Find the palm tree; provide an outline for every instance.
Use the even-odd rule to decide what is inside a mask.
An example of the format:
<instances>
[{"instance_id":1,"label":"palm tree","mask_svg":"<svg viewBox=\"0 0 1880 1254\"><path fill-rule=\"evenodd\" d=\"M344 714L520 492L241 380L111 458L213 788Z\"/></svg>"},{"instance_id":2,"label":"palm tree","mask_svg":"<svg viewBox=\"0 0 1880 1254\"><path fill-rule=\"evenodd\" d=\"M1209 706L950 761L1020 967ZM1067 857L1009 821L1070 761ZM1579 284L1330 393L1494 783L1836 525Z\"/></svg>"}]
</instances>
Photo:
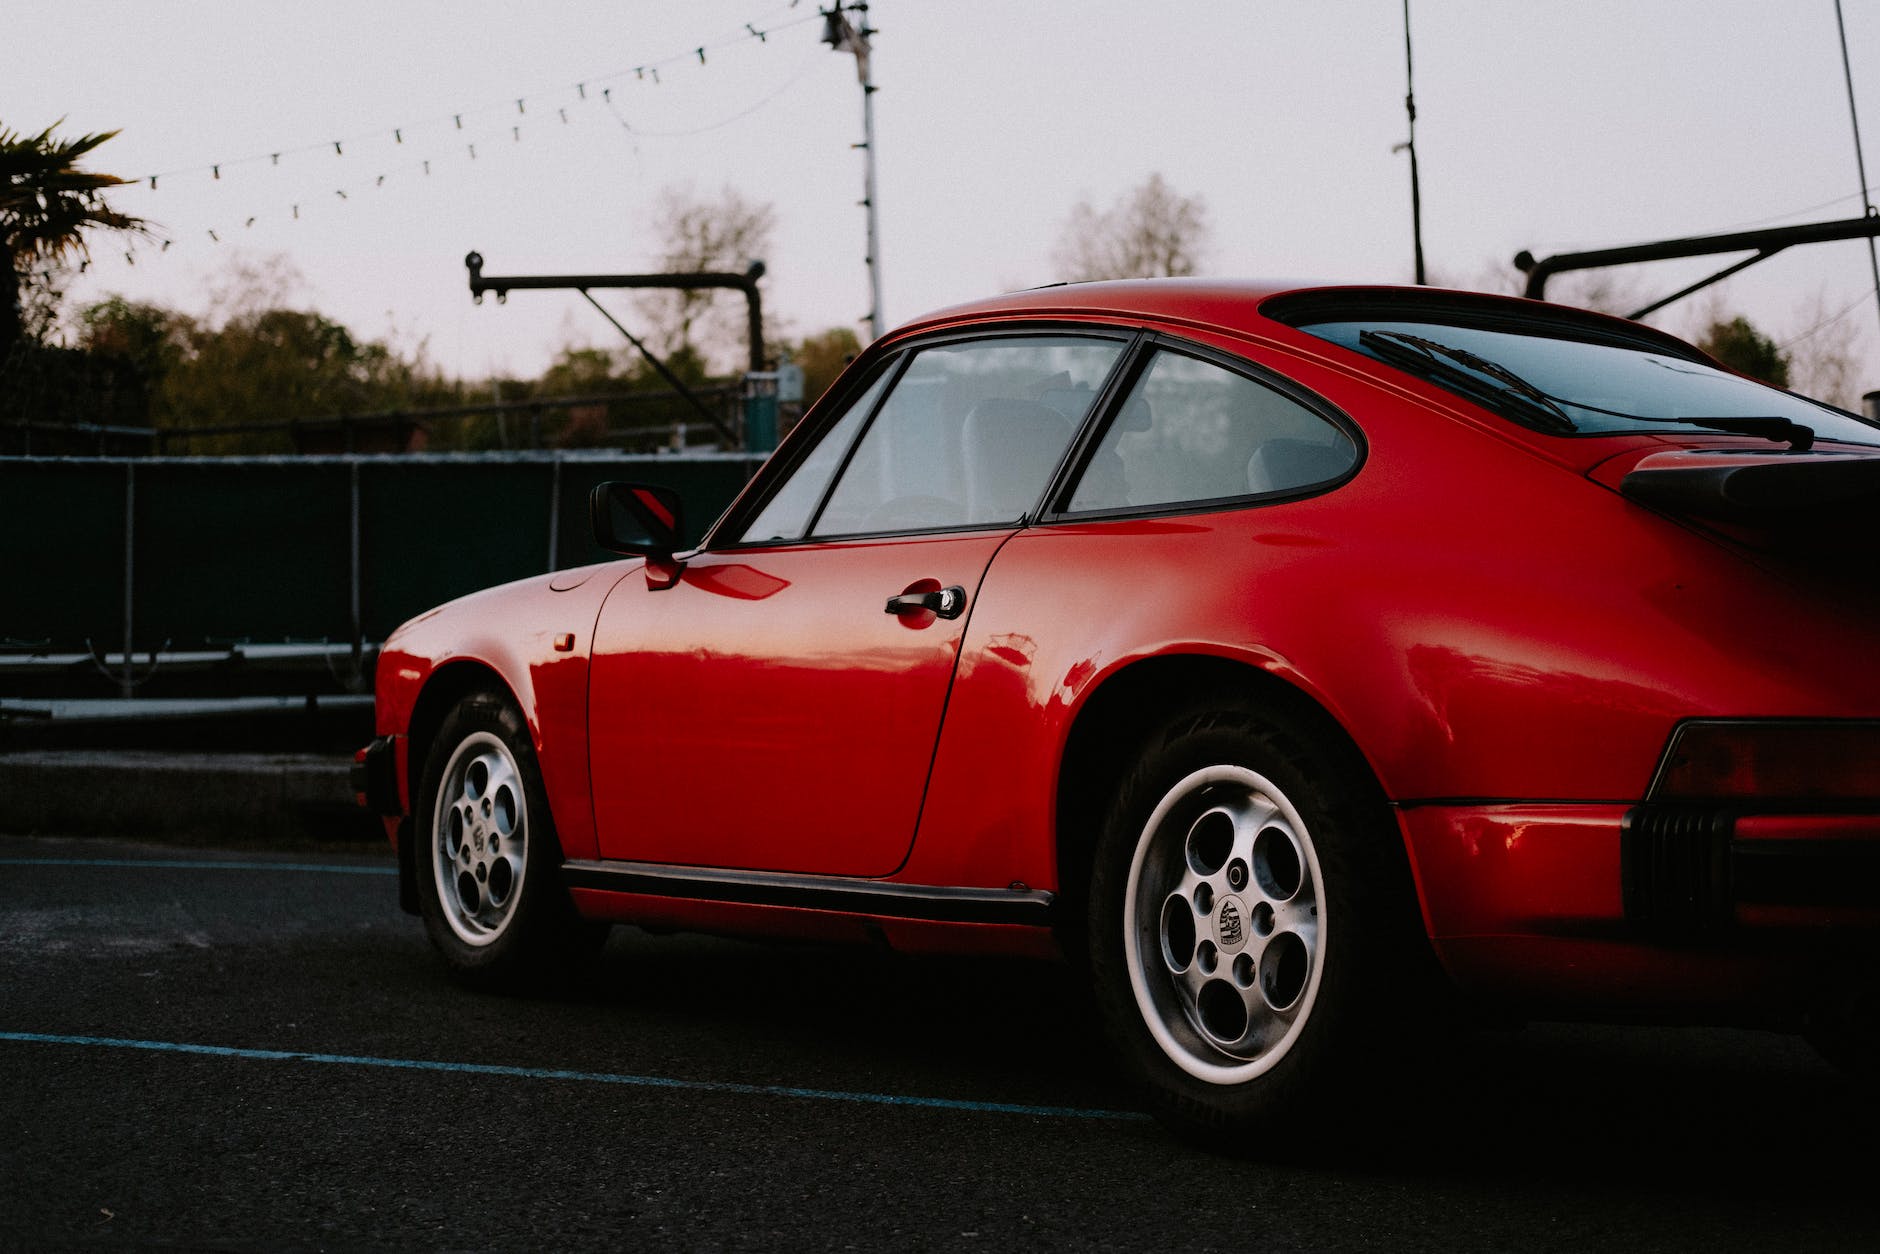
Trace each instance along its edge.
<instances>
[{"instance_id":1,"label":"palm tree","mask_svg":"<svg viewBox=\"0 0 1880 1254\"><path fill-rule=\"evenodd\" d=\"M85 233L96 228L147 234L145 221L114 211L105 205L100 194L107 188L129 182L116 176L77 169L78 160L118 133L113 131L66 139L54 138L52 126L34 136L0 128L0 360L23 334L20 298L30 267L37 262L58 262L73 255L88 256Z\"/></svg>"}]
</instances>

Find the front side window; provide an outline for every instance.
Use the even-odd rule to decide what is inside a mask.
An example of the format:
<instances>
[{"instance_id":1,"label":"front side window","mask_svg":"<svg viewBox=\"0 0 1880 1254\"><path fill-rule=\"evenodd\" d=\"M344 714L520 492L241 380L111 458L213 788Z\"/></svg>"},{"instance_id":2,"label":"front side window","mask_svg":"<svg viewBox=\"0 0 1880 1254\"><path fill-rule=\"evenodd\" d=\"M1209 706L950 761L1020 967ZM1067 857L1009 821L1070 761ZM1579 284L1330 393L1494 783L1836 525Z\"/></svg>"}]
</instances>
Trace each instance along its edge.
<instances>
[{"instance_id":1,"label":"front side window","mask_svg":"<svg viewBox=\"0 0 1880 1254\"><path fill-rule=\"evenodd\" d=\"M874 380L833 425L821 434L816 444L740 535L745 544L801 538L856 435L884 392L891 372L888 364L881 365Z\"/></svg>"},{"instance_id":2,"label":"front side window","mask_svg":"<svg viewBox=\"0 0 1880 1254\"><path fill-rule=\"evenodd\" d=\"M1036 506L1062 456L1125 348L1124 341L1070 336L1027 336L938 345L919 350L896 381L860 440L808 534L829 537L1018 523Z\"/></svg>"},{"instance_id":3,"label":"front side window","mask_svg":"<svg viewBox=\"0 0 1880 1254\"><path fill-rule=\"evenodd\" d=\"M1105 432L1072 492L1069 512L1120 511L1292 491L1338 478L1356 465L1358 450L1350 436L1311 409L1273 388L1199 358L1164 350L1156 353Z\"/></svg>"}]
</instances>

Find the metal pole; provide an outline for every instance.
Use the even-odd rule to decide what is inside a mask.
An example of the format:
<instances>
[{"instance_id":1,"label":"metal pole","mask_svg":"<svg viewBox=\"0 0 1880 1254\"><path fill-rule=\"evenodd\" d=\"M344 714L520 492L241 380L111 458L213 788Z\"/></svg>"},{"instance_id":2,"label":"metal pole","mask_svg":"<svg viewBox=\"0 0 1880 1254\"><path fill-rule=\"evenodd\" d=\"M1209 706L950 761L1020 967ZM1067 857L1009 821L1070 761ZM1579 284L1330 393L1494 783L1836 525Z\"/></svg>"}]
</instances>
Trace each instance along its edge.
<instances>
[{"instance_id":1,"label":"metal pole","mask_svg":"<svg viewBox=\"0 0 1880 1254\"><path fill-rule=\"evenodd\" d=\"M483 276L483 258L474 250L465 257L472 297L480 304L485 293L494 292L501 304L510 290L575 290L585 293L588 289L647 288L685 290L728 288L743 292L747 301L750 370L763 370L765 365L761 300L758 282L767 271L762 259L751 259L744 273L722 272L695 272L619 275L573 275Z\"/></svg>"},{"instance_id":2,"label":"metal pole","mask_svg":"<svg viewBox=\"0 0 1880 1254\"><path fill-rule=\"evenodd\" d=\"M355 458L350 461L350 601L352 674L355 682L362 680L363 644L361 534L361 486L359 462Z\"/></svg>"},{"instance_id":3,"label":"metal pole","mask_svg":"<svg viewBox=\"0 0 1880 1254\"><path fill-rule=\"evenodd\" d=\"M858 76L863 92L864 141L851 147L863 148L865 155L865 199L861 202L867 213L867 265L870 286L871 306L868 316L871 338L879 338L884 332L883 313L880 287L875 145L872 99L875 89L872 78L870 37L876 32L868 25L866 0L858 0L845 6L861 18L859 29L846 18L844 0L837 0L831 8L823 11L825 26L821 40L837 52L847 51L855 56Z\"/></svg>"},{"instance_id":4,"label":"metal pole","mask_svg":"<svg viewBox=\"0 0 1880 1254\"><path fill-rule=\"evenodd\" d=\"M559 569L558 557L559 541L559 513L561 498L562 474L562 457L558 452L553 459L549 503L548 528L548 570L552 572Z\"/></svg>"},{"instance_id":5,"label":"metal pole","mask_svg":"<svg viewBox=\"0 0 1880 1254\"><path fill-rule=\"evenodd\" d=\"M863 42L862 49L856 53L863 94L865 173L865 200L867 228L867 264L870 282L871 306L869 314L871 338L880 338L884 333L879 256L875 131L872 100L876 90L872 80L872 59L868 50L868 41L874 32L867 22L867 6L865 2L854 6L863 17L859 35Z\"/></svg>"},{"instance_id":6,"label":"metal pole","mask_svg":"<svg viewBox=\"0 0 1880 1254\"><path fill-rule=\"evenodd\" d=\"M1792 246L1880 236L1880 215L1869 215L1850 219L1651 242L1643 244L1556 255L1538 259L1525 249L1514 257L1514 265L1528 276L1523 294L1532 299L1544 299L1547 278L1556 273L1625 264L1756 250L1759 261ZM1678 294L1684 295L1743 267L1739 264Z\"/></svg>"},{"instance_id":7,"label":"metal pole","mask_svg":"<svg viewBox=\"0 0 1880 1254\"><path fill-rule=\"evenodd\" d=\"M134 636L134 545L135 523L135 467L133 462L126 460L123 601L123 668L120 683L121 696L128 699L135 694L132 665L132 655Z\"/></svg>"},{"instance_id":8,"label":"metal pole","mask_svg":"<svg viewBox=\"0 0 1880 1254\"><path fill-rule=\"evenodd\" d=\"M1414 260L1414 281L1418 286L1426 283L1425 261L1421 236L1420 181L1415 139L1416 110L1414 101L1413 68L1409 0L1403 2L1406 63L1406 93L1405 104L1408 117L1409 136L1405 144L1400 146L1408 151L1411 181Z\"/></svg>"},{"instance_id":9,"label":"metal pole","mask_svg":"<svg viewBox=\"0 0 1880 1254\"><path fill-rule=\"evenodd\" d=\"M1840 44L1856 153L1858 178L1865 214L1870 217L1876 216L1876 209L1868 192L1868 184L1864 166L1864 158L1858 121L1844 21L1840 0L1835 0L1835 9L1840 38ZM1880 309L1880 258L1873 236L1868 236L1868 247L1871 273L1875 284L1876 306Z\"/></svg>"}]
</instances>

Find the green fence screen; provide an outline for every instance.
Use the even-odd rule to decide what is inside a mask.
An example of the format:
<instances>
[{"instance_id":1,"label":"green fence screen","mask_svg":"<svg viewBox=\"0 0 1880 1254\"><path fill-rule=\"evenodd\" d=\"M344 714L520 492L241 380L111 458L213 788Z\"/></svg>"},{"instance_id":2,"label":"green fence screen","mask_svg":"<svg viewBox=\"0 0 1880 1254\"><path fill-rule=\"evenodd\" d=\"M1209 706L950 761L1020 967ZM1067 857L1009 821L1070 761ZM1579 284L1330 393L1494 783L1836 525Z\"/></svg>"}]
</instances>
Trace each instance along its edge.
<instances>
[{"instance_id":1,"label":"green fence screen","mask_svg":"<svg viewBox=\"0 0 1880 1254\"><path fill-rule=\"evenodd\" d=\"M630 480L672 487L684 496L689 540L696 540L755 472L763 457L743 454L653 456L572 450L568 452L271 458L0 458L0 645L14 651L118 653L129 639L132 651L186 651L240 643L379 642L403 620L454 596L530 575L611 558L592 543L587 521L587 494L605 479Z\"/></svg>"}]
</instances>

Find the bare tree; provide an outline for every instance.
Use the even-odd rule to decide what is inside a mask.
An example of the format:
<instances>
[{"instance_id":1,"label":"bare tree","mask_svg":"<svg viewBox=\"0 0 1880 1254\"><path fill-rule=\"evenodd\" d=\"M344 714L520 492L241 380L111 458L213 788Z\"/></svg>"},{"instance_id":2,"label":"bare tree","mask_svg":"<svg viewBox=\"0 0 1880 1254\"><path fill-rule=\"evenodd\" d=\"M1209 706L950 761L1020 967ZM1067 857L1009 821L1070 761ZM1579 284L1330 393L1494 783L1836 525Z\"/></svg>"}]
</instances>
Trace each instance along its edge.
<instances>
[{"instance_id":1,"label":"bare tree","mask_svg":"<svg viewBox=\"0 0 1880 1254\"><path fill-rule=\"evenodd\" d=\"M1783 345L1789 357L1793 390L1852 411L1860 409L1861 372L1872 367L1861 359L1859 326L1851 316L1854 308L1830 309L1825 292L1818 292L1796 320L1804 329Z\"/></svg>"},{"instance_id":2,"label":"bare tree","mask_svg":"<svg viewBox=\"0 0 1880 1254\"><path fill-rule=\"evenodd\" d=\"M1209 238L1203 199L1181 196L1157 172L1140 186L1123 195L1108 209L1097 209L1088 200L1076 204L1065 224L1053 259L1059 274L1068 281L1141 277L1194 275Z\"/></svg>"},{"instance_id":3,"label":"bare tree","mask_svg":"<svg viewBox=\"0 0 1880 1254\"><path fill-rule=\"evenodd\" d=\"M744 271L751 260L763 258L770 248L775 217L772 205L749 200L728 185L714 198L701 197L688 188L668 188L660 195L652 227L658 240L660 265L666 272ZM743 349L747 332L741 296L713 289L649 291L638 298L635 306L651 326L650 341L677 366L696 367L699 373L712 362L736 358Z\"/></svg>"}]
</instances>

